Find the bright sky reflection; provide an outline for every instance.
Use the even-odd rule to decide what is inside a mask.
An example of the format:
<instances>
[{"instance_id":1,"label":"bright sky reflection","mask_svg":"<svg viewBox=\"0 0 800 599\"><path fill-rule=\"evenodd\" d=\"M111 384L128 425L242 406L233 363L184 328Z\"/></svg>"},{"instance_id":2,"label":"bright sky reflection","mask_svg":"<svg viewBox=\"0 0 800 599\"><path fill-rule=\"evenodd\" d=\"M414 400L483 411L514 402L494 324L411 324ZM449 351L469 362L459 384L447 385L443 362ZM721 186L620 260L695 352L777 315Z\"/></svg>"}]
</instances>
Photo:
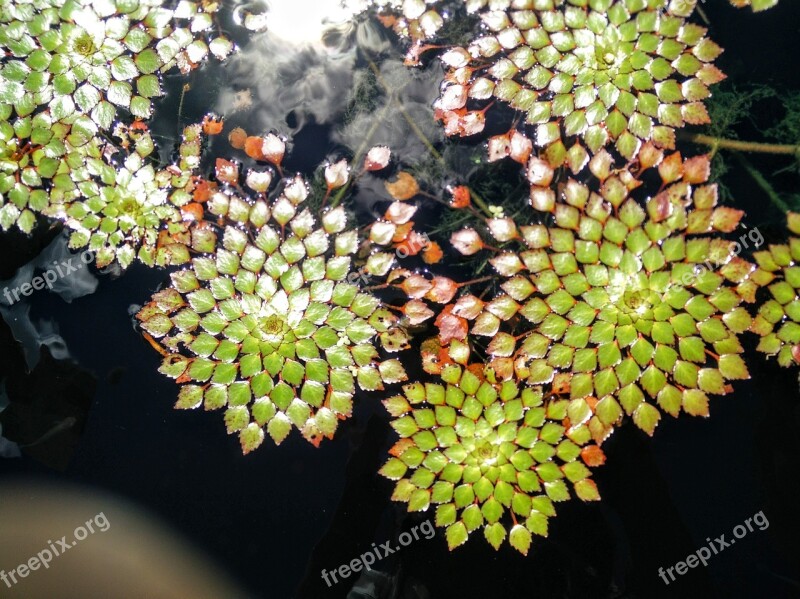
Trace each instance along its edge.
<instances>
[{"instance_id":1,"label":"bright sky reflection","mask_svg":"<svg viewBox=\"0 0 800 599\"><path fill-rule=\"evenodd\" d=\"M313 42L321 40L324 32L329 26L344 23L365 9L369 2L365 0L348 0L343 3L336 0L272 0L268 3L269 7L266 17L267 29L275 36L288 42L297 44Z\"/></svg>"}]
</instances>

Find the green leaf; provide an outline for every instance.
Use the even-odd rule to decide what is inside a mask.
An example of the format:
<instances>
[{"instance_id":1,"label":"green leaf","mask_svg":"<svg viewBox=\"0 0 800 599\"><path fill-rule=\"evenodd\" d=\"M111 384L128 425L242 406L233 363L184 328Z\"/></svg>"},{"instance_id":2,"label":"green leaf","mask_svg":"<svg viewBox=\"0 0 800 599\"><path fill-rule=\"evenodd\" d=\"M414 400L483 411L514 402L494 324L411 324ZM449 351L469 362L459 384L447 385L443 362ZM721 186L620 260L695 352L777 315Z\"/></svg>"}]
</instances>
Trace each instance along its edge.
<instances>
[{"instance_id":1,"label":"green leaf","mask_svg":"<svg viewBox=\"0 0 800 599\"><path fill-rule=\"evenodd\" d=\"M132 89L129 83L122 81L113 81L110 85L106 93L107 100L115 105L126 108L129 107L132 94ZM102 124L98 123L102 128Z\"/></svg>"},{"instance_id":2,"label":"green leaf","mask_svg":"<svg viewBox=\"0 0 800 599\"><path fill-rule=\"evenodd\" d=\"M645 431L648 435L652 436L660 418L660 413L656 408L645 402L641 402L633 414L633 421L641 430Z\"/></svg>"},{"instance_id":3,"label":"green leaf","mask_svg":"<svg viewBox=\"0 0 800 599\"><path fill-rule=\"evenodd\" d=\"M292 426L291 422L285 414L279 412L269 422L267 428L268 433L276 444L279 445L288 435L291 430Z\"/></svg>"},{"instance_id":4,"label":"green leaf","mask_svg":"<svg viewBox=\"0 0 800 599\"><path fill-rule=\"evenodd\" d=\"M463 522L459 521L449 526L446 531L446 537L449 549L452 550L466 542L468 535L467 529Z\"/></svg>"},{"instance_id":5,"label":"green leaf","mask_svg":"<svg viewBox=\"0 0 800 599\"><path fill-rule=\"evenodd\" d=\"M159 70L163 64L157 52L153 48L148 48L138 54L135 59L135 64L138 71L144 74L152 74Z\"/></svg>"},{"instance_id":6,"label":"green leaf","mask_svg":"<svg viewBox=\"0 0 800 599\"><path fill-rule=\"evenodd\" d=\"M721 373L728 380L744 380L749 379L750 376L744 361L739 355L731 354L729 355L724 355L720 357L718 366Z\"/></svg>"},{"instance_id":7,"label":"green leaf","mask_svg":"<svg viewBox=\"0 0 800 599\"><path fill-rule=\"evenodd\" d=\"M139 72L133 59L125 55L116 57L111 63L111 73L114 78L119 81L128 81L138 76Z\"/></svg>"},{"instance_id":8,"label":"green leaf","mask_svg":"<svg viewBox=\"0 0 800 599\"><path fill-rule=\"evenodd\" d=\"M498 550L506 536L505 528L498 522L484 526L484 535L487 540L494 549Z\"/></svg>"},{"instance_id":9,"label":"green leaf","mask_svg":"<svg viewBox=\"0 0 800 599\"><path fill-rule=\"evenodd\" d=\"M244 455L252 451L261 445L264 439L264 432L261 427L254 423L250 423L245 428L241 430L239 435L241 447Z\"/></svg>"},{"instance_id":10,"label":"green leaf","mask_svg":"<svg viewBox=\"0 0 800 599\"><path fill-rule=\"evenodd\" d=\"M509 536L509 541L512 546L524 555L527 555L532 541L531 532L524 526L517 524L512 527Z\"/></svg>"}]
</instances>

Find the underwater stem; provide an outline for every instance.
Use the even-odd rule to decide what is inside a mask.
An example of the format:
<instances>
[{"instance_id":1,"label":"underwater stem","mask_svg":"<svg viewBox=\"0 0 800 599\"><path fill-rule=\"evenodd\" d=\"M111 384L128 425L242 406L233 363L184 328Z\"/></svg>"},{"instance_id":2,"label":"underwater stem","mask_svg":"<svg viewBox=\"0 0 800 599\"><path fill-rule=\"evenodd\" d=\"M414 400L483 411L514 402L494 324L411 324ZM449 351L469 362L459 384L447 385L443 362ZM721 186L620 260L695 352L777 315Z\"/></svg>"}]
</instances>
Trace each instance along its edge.
<instances>
[{"instance_id":1,"label":"underwater stem","mask_svg":"<svg viewBox=\"0 0 800 599\"><path fill-rule=\"evenodd\" d=\"M388 85L383 79L376 63L370 59L369 65L379 83L390 96L392 101L408 124L410 128L431 154L440 164L445 165L445 160L406 111L402 105L390 91ZM475 203L479 206L486 216L490 218L493 216L483 198L473 189L469 187L470 193Z\"/></svg>"},{"instance_id":2,"label":"underwater stem","mask_svg":"<svg viewBox=\"0 0 800 599\"><path fill-rule=\"evenodd\" d=\"M352 162L351 168L355 169L365 155L368 146L378 127L385 117L385 113L389 110L390 104L388 104L381 112L379 118L375 119L355 155ZM345 185L338 190L331 203L331 208L335 208L341 201L343 197L354 181L352 176ZM323 200L323 206L326 204Z\"/></svg>"},{"instance_id":3,"label":"underwater stem","mask_svg":"<svg viewBox=\"0 0 800 599\"><path fill-rule=\"evenodd\" d=\"M734 153L742 165L755 181L760 188L765 192L770 199L782 212L787 213L790 211L790 207L783 201L778 193L774 189L760 171L757 169L739 153Z\"/></svg>"},{"instance_id":4,"label":"underwater stem","mask_svg":"<svg viewBox=\"0 0 800 599\"><path fill-rule=\"evenodd\" d=\"M716 149L718 148L753 153L763 153L783 155L790 155L800 157L800 146L796 145L773 144L756 142L751 142L720 138L702 134L697 134L679 133L679 136L687 141L702 145L710 146Z\"/></svg>"}]
</instances>

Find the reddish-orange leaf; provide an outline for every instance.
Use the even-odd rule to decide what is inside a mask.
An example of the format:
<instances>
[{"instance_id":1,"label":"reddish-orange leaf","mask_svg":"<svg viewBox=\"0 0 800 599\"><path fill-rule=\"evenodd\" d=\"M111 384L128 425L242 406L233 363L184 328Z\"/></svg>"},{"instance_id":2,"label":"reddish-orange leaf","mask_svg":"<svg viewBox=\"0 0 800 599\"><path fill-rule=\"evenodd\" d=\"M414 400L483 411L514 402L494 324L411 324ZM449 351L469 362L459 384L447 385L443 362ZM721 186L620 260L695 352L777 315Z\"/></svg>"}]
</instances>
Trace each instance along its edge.
<instances>
[{"instance_id":1,"label":"reddish-orange leaf","mask_svg":"<svg viewBox=\"0 0 800 599\"><path fill-rule=\"evenodd\" d=\"M644 170L658 165L663 159L663 151L657 147L651 140L642 145L638 156L640 167Z\"/></svg>"},{"instance_id":2,"label":"reddish-orange leaf","mask_svg":"<svg viewBox=\"0 0 800 599\"><path fill-rule=\"evenodd\" d=\"M496 379L502 381L509 380L513 377L514 371L514 364L512 359L507 357L495 357L487 364L493 371Z\"/></svg>"},{"instance_id":3,"label":"reddish-orange leaf","mask_svg":"<svg viewBox=\"0 0 800 599\"><path fill-rule=\"evenodd\" d=\"M572 373L556 373L551 384L551 393L558 395L570 393L571 385Z\"/></svg>"},{"instance_id":4,"label":"reddish-orange leaf","mask_svg":"<svg viewBox=\"0 0 800 599\"><path fill-rule=\"evenodd\" d=\"M698 184L706 182L710 176L711 162L708 155L700 155L685 160L683 164L683 180L688 183L693 184Z\"/></svg>"},{"instance_id":5,"label":"reddish-orange leaf","mask_svg":"<svg viewBox=\"0 0 800 599\"><path fill-rule=\"evenodd\" d=\"M647 208L651 219L655 222L661 222L666 219L672 214L673 208L669 193L665 190L654 197L648 202Z\"/></svg>"},{"instance_id":6,"label":"reddish-orange leaf","mask_svg":"<svg viewBox=\"0 0 800 599\"><path fill-rule=\"evenodd\" d=\"M219 135L222 131L222 127L225 125L222 119L217 120L212 118L206 117L203 121L203 132L207 135Z\"/></svg>"},{"instance_id":7,"label":"reddish-orange leaf","mask_svg":"<svg viewBox=\"0 0 800 599\"><path fill-rule=\"evenodd\" d=\"M245 141L244 148L246 154L255 160L260 161L268 160L263 151L264 139L258 136L248 136Z\"/></svg>"},{"instance_id":8,"label":"reddish-orange leaf","mask_svg":"<svg viewBox=\"0 0 800 599\"><path fill-rule=\"evenodd\" d=\"M245 130L239 127L237 127L230 132L228 138L230 144L233 148L241 150L245 147L245 143L247 138L247 134Z\"/></svg>"},{"instance_id":9,"label":"reddish-orange leaf","mask_svg":"<svg viewBox=\"0 0 800 599\"><path fill-rule=\"evenodd\" d=\"M209 200L216 189L217 185L203 178L197 177L194 181L193 199L197 202L203 203Z\"/></svg>"},{"instance_id":10,"label":"reddish-orange leaf","mask_svg":"<svg viewBox=\"0 0 800 599\"><path fill-rule=\"evenodd\" d=\"M526 164L532 152L533 146L532 140L520 132L515 130L512 135L510 141L509 152L512 159L521 164Z\"/></svg>"},{"instance_id":11,"label":"reddish-orange leaf","mask_svg":"<svg viewBox=\"0 0 800 599\"><path fill-rule=\"evenodd\" d=\"M467 366L467 370L477 377L481 381L485 381L484 369L483 365L479 363L474 363Z\"/></svg>"},{"instance_id":12,"label":"reddish-orange leaf","mask_svg":"<svg viewBox=\"0 0 800 599\"><path fill-rule=\"evenodd\" d=\"M434 312L423 302L416 299L412 299L403 306L402 310L411 325L418 325L434 316Z\"/></svg>"},{"instance_id":13,"label":"reddish-orange leaf","mask_svg":"<svg viewBox=\"0 0 800 599\"><path fill-rule=\"evenodd\" d=\"M402 242L407 239L408 236L412 230L414 224L412 220L408 222L397 226L394 235L392 239L393 243L398 243Z\"/></svg>"},{"instance_id":14,"label":"reddish-orange leaf","mask_svg":"<svg viewBox=\"0 0 800 599\"><path fill-rule=\"evenodd\" d=\"M157 243L156 247L161 248L165 246L174 243L168 231L164 229L161 229L158 234Z\"/></svg>"},{"instance_id":15,"label":"reddish-orange leaf","mask_svg":"<svg viewBox=\"0 0 800 599\"><path fill-rule=\"evenodd\" d=\"M465 340L468 332L468 325L466 320L452 314L453 305L447 305L437 318L435 324L439 330L439 337L442 344L447 345L452 339Z\"/></svg>"},{"instance_id":16,"label":"reddish-orange leaf","mask_svg":"<svg viewBox=\"0 0 800 599\"><path fill-rule=\"evenodd\" d=\"M137 131L144 132L149 130L147 123L137 118L129 127L130 131Z\"/></svg>"},{"instance_id":17,"label":"reddish-orange leaf","mask_svg":"<svg viewBox=\"0 0 800 599\"><path fill-rule=\"evenodd\" d=\"M415 446L413 439L408 438L398 440L390 449L389 452L391 456L397 457L401 456L409 447Z\"/></svg>"},{"instance_id":18,"label":"reddish-orange leaf","mask_svg":"<svg viewBox=\"0 0 800 599\"><path fill-rule=\"evenodd\" d=\"M189 221L202 222L204 215L204 211L202 205L194 202L191 202L181 207L181 211L184 221Z\"/></svg>"},{"instance_id":19,"label":"reddish-orange leaf","mask_svg":"<svg viewBox=\"0 0 800 599\"><path fill-rule=\"evenodd\" d=\"M443 252L441 248L437 242L430 242L423 252L423 261L427 264L435 264L441 261L443 257Z\"/></svg>"},{"instance_id":20,"label":"reddish-orange leaf","mask_svg":"<svg viewBox=\"0 0 800 599\"><path fill-rule=\"evenodd\" d=\"M222 182L232 184L237 184L239 176L239 166L233 162L221 158L217 158L216 163L216 178Z\"/></svg>"},{"instance_id":21,"label":"reddish-orange leaf","mask_svg":"<svg viewBox=\"0 0 800 599\"><path fill-rule=\"evenodd\" d=\"M433 285L432 287L425 296L432 301L442 304L448 303L454 296L458 289L458 285L453 280L446 277L439 276L435 276L432 281Z\"/></svg>"},{"instance_id":22,"label":"reddish-orange leaf","mask_svg":"<svg viewBox=\"0 0 800 599\"><path fill-rule=\"evenodd\" d=\"M716 230L727 233L733 232L738 227L740 222L744 215L744 211L735 209L728 207L720 207L715 209L712 215L712 225Z\"/></svg>"},{"instance_id":23,"label":"reddish-orange leaf","mask_svg":"<svg viewBox=\"0 0 800 599\"><path fill-rule=\"evenodd\" d=\"M587 466L594 467L600 466L604 464L607 458L601 448L596 445L590 445L583 448L581 452L581 458Z\"/></svg>"},{"instance_id":24,"label":"reddish-orange leaf","mask_svg":"<svg viewBox=\"0 0 800 599\"><path fill-rule=\"evenodd\" d=\"M410 173L403 171L398 174L396 181L385 183L386 188L391 197L397 200L402 201L409 200L418 194L420 190L418 183Z\"/></svg>"},{"instance_id":25,"label":"reddish-orange leaf","mask_svg":"<svg viewBox=\"0 0 800 599\"><path fill-rule=\"evenodd\" d=\"M169 352L160 345L152 336L145 332L142 332L143 336L154 349L160 354L164 357L169 356Z\"/></svg>"},{"instance_id":26,"label":"reddish-orange leaf","mask_svg":"<svg viewBox=\"0 0 800 599\"><path fill-rule=\"evenodd\" d=\"M421 345L421 354L423 370L430 374L440 374L444 366L452 362L450 358L447 348L443 348L437 337L433 337L424 341Z\"/></svg>"},{"instance_id":27,"label":"reddish-orange leaf","mask_svg":"<svg viewBox=\"0 0 800 599\"><path fill-rule=\"evenodd\" d=\"M673 182L681 177L683 169L683 162L680 152L675 152L664 158L658 168L662 181L666 184Z\"/></svg>"},{"instance_id":28,"label":"reddish-orange leaf","mask_svg":"<svg viewBox=\"0 0 800 599\"><path fill-rule=\"evenodd\" d=\"M469 188L466 186L455 186L448 189L452 196L450 203L451 207L457 209L462 209L467 207L470 205L471 197Z\"/></svg>"},{"instance_id":29,"label":"reddish-orange leaf","mask_svg":"<svg viewBox=\"0 0 800 599\"><path fill-rule=\"evenodd\" d=\"M412 230L404 241L397 246L397 252L400 257L416 256L425 248L429 245L429 239L416 231Z\"/></svg>"},{"instance_id":30,"label":"reddish-orange leaf","mask_svg":"<svg viewBox=\"0 0 800 599\"><path fill-rule=\"evenodd\" d=\"M416 299L422 298L432 288L432 284L423 276L416 274L412 274L406 278L400 286L409 298Z\"/></svg>"},{"instance_id":31,"label":"reddish-orange leaf","mask_svg":"<svg viewBox=\"0 0 800 599\"><path fill-rule=\"evenodd\" d=\"M203 131L206 135L216 135L221 133L223 129L224 123L224 119L211 115L206 115L202 121Z\"/></svg>"}]
</instances>

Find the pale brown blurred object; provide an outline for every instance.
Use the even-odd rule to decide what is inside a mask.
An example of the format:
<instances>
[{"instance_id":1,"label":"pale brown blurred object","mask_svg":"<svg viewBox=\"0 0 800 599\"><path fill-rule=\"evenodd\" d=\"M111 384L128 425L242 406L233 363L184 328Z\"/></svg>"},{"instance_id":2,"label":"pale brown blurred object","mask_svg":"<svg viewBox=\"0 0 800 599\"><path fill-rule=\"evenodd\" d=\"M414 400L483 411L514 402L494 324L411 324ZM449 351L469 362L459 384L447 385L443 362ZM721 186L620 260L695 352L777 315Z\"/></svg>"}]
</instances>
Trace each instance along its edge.
<instances>
[{"instance_id":1,"label":"pale brown blurred object","mask_svg":"<svg viewBox=\"0 0 800 599\"><path fill-rule=\"evenodd\" d=\"M32 599L85 599L104 598L170 599L177 598L206 599L236 599L248 596L231 581L210 560L139 509L112 496L63 486L26 481L0 484L0 568L11 583L9 572L50 546L49 541L58 549L58 540L65 536L68 544L75 540L74 530L102 513L109 525L103 533L95 523L95 532L51 560L47 569L41 566L23 578L16 574L17 583L9 587L0 579L0 597Z\"/></svg>"}]
</instances>

